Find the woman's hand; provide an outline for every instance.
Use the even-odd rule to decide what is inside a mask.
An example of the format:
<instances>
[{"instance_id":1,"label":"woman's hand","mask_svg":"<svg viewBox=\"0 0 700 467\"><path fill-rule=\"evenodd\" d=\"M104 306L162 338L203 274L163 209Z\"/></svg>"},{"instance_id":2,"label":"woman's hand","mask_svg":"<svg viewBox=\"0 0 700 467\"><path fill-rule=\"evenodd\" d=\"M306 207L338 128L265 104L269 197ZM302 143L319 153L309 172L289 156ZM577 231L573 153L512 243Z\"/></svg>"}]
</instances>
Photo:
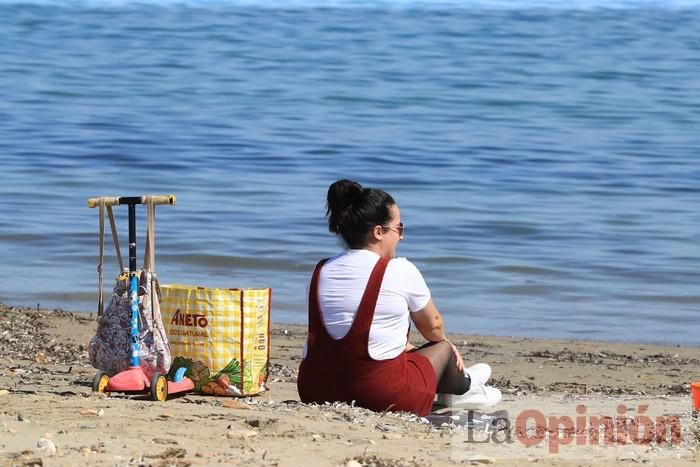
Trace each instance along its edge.
<instances>
[{"instance_id":1,"label":"woman's hand","mask_svg":"<svg viewBox=\"0 0 700 467\"><path fill-rule=\"evenodd\" d=\"M455 356L457 367L460 372L464 372L464 364L463 359L458 349L453 343L448 340L446 341L449 342L452 347L453 352Z\"/></svg>"},{"instance_id":2,"label":"woman's hand","mask_svg":"<svg viewBox=\"0 0 700 467\"><path fill-rule=\"evenodd\" d=\"M409 342L406 343L405 352L408 352L412 350L416 349L416 346L412 344Z\"/></svg>"}]
</instances>

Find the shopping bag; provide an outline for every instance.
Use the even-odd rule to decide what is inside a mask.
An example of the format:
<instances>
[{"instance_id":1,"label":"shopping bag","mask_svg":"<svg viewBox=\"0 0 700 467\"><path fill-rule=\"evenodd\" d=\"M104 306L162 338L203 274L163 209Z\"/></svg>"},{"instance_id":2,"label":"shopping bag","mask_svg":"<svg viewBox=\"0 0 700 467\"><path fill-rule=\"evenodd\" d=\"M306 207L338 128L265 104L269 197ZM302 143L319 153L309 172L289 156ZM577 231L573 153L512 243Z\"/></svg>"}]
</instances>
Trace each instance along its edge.
<instances>
[{"instance_id":1,"label":"shopping bag","mask_svg":"<svg viewBox=\"0 0 700 467\"><path fill-rule=\"evenodd\" d=\"M245 396L258 394L266 390L270 347L269 338L271 288L247 289L233 289L209 288L185 285L169 284L161 286L161 312L173 359L172 368L187 367L185 375L194 381L196 390L202 393L224 396Z\"/></svg>"}]
</instances>

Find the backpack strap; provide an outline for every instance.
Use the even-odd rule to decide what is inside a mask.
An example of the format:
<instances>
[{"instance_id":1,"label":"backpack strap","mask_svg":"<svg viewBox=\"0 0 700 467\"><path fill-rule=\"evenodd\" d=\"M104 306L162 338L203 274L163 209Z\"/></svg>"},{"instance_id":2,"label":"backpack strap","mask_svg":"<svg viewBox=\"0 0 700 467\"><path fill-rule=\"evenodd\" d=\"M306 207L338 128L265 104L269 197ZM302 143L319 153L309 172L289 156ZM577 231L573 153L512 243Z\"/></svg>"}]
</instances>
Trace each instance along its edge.
<instances>
[{"instance_id":1,"label":"backpack strap","mask_svg":"<svg viewBox=\"0 0 700 467\"><path fill-rule=\"evenodd\" d=\"M152 311L151 319L155 321L155 306L154 295L157 295L155 275L155 233L154 229L155 219L155 204L152 196L145 196L144 199L147 210L147 230L144 263L143 268L150 273L150 291L151 313Z\"/></svg>"},{"instance_id":2,"label":"backpack strap","mask_svg":"<svg viewBox=\"0 0 700 467\"><path fill-rule=\"evenodd\" d=\"M116 255L119 265L119 270L120 272L124 270L123 260L120 251L120 246L118 234L117 232L115 219L112 207L111 205L106 207L110 222L112 237L115 247Z\"/></svg>"},{"instance_id":3,"label":"backpack strap","mask_svg":"<svg viewBox=\"0 0 700 467\"><path fill-rule=\"evenodd\" d=\"M104 304L103 289L103 270L102 270L104 255L104 219L105 205L104 200L100 199L98 204L99 208L99 235L98 239L99 247L99 259L97 268L98 276L98 318L102 317Z\"/></svg>"},{"instance_id":4,"label":"backpack strap","mask_svg":"<svg viewBox=\"0 0 700 467\"><path fill-rule=\"evenodd\" d=\"M155 236L154 232L155 216L155 205L151 196L144 196L147 210L147 230L145 251L143 268L155 273Z\"/></svg>"},{"instance_id":5,"label":"backpack strap","mask_svg":"<svg viewBox=\"0 0 700 467\"><path fill-rule=\"evenodd\" d=\"M105 211L109 215L110 225L120 272L123 270L123 261L120 251L120 247L114 214L111 205L107 205L105 199L101 198L98 203L99 209L99 260L97 268L98 276L98 318L102 316L104 309L104 276L103 272L104 252L104 243L105 225L104 225Z\"/></svg>"}]
</instances>

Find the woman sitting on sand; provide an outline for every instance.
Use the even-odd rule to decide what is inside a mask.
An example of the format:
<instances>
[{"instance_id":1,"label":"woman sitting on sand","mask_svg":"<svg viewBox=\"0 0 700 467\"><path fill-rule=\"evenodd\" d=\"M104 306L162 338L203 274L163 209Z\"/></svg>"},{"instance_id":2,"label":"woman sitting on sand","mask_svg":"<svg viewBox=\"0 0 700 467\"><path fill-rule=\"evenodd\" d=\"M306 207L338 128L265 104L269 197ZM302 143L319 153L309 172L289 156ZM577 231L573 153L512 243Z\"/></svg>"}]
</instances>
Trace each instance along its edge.
<instances>
[{"instance_id":1,"label":"woman sitting on sand","mask_svg":"<svg viewBox=\"0 0 700 467\"><path fill-rule=\"evenodd\" d=\"M475 408L495 405L501 398L500 390L485 386L492 370L484 363L466 369L459 351L446 337L441 316L431 299L430 292L419 270L406 258L396 258L396 248L405 233L399 209L392 197L382 190L362 187L358 182L340 180L330 185L327 196L327 215L330 232L340 235L347 247L347 251L317 264L310 283L308 302L309 324L305 355L299 370L298 389L301 400L306 403L348 402L376 411L406 411L425 416L430 412L436 392L448 395L463 395L443 398L451 405ZM417 349L407 341L411 320L428 343Z\"/></svg>"}]
</instances>

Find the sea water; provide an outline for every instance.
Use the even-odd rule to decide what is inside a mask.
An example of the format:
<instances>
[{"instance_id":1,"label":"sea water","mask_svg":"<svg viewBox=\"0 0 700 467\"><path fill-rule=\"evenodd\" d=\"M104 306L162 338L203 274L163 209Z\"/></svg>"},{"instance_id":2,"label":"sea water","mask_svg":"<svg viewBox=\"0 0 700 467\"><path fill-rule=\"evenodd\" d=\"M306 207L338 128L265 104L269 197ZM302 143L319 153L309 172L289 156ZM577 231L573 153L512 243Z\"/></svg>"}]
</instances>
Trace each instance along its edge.
<instances>
[{"instance_id":1,"label":"sea water","mask_svg":"<svg viewBox=\"0 0 700 467\"><path fill-rule=\"evenodd\" d=\"M361 1L66 1L0 1L0 302L94 312L97 299L98 212L86 206L88 196L175 193L177 205L157 208L156 267L163 283L188 283L216 287L273 287L272 320L304 324L307 282L316 260L339 253L343 245L327 231L324 215L326 189L333 180L346 177L390 192L399 204L407 231L398 251L420 267L450 331L487 334L699 344L700 274L700 162L700 1ZM105 269L107 292L118 270L108 234ZM122 246L126 245L126 207L117 207ZM145 215L138 216L140 257L144 243Z\"/></svg>"}]
</instances>

